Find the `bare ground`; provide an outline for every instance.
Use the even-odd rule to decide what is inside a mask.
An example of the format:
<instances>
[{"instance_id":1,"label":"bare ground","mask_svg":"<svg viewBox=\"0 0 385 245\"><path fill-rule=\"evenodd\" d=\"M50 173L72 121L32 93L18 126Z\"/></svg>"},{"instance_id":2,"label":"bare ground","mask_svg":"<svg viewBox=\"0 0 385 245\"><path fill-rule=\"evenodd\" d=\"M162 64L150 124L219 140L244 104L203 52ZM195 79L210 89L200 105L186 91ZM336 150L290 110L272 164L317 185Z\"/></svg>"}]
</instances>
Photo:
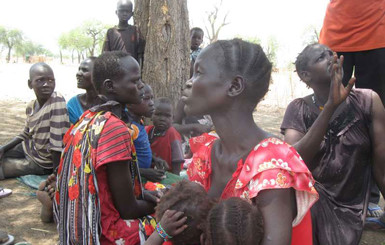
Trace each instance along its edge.
<instances>
[{"instance_id":1,"label":"bare ground","mask_svg":"<svg viewBox=\"0 0 385 245\"><path fill-rule=\"evenodd\" d=\"M30 189L19 182L15 179L0 181L0 186L4 188L9 188L13 190L13 194L8 197L0 199L0 208L1 212L0 225L0 230L6 231L10 234L14 235L16 242L26 241L32 244L36 244L49 245L57 243L58 237L55 224L45 224L41 222L39 217L40 209L40 204L34 195L34 190ZM0 123L0 146L11 139L23 129L24 121L24 111L27 103L16 100L0 100L0 107L3 117ZM258 108L258 112L255 116L257 124L266 130L279 136L279 127L285 110L274 107L263 106ZM381 231L365 231L360 244L363 245L385 245L385 232Z\"/></svg>"}]
</instances>

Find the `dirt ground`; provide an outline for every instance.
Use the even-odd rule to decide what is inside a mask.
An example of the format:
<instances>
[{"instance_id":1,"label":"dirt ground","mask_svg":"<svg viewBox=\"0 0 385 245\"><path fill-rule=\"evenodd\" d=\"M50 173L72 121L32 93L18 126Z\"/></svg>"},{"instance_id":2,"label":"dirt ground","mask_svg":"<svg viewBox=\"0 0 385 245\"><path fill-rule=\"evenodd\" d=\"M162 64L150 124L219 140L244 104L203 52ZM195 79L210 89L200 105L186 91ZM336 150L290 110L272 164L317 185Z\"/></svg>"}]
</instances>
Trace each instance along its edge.
<instances>
[{"instance_id":1,"label":"dirt ground","mask_svg":"<svg viewBox=\"0 0 385 245\"><path fill-rule=\"evenodd\" d=\"M16 242L26 241L32 244L51 245L57 243L58 237L55 224L45 224L41 222L39 217L40 207L39 203L34 194L34 190L22 184L14 178L8 180L0 181L0 186L4 188L9 188L13 190L13 194L8 197L0 199L0 208L1 212L0 225L0 230L6 231L10 234L14 235ZM24 123L24 114L26 103L19 100L0 100L0 110L3 116L0 122L0 145L5 143L22 130ZM283 116L284 110L273 107L264 106L259 109L255 117L257 124L266 130L279 136L279 127ZM365 231L360 245L385 245L385 232L381 231L371 232L373 231Z\"/></svg>"}]
</instances>

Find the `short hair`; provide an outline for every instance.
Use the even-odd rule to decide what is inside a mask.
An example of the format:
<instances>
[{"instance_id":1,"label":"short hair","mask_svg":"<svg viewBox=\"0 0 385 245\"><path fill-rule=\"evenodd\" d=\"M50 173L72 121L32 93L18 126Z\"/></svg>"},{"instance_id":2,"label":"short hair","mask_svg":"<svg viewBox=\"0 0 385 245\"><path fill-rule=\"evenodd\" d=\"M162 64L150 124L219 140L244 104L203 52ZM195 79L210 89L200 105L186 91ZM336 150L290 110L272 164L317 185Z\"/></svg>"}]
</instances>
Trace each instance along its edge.
<instances>
[{"instance_id":1,"label":"short hair","mask_svg":"<svg viewBox=\"0 0 385 245\"><path fill-rule=\"evenodd\" d=\"M226 244L239 245L260 244L262 240L264 232L263 229L263 221L262 216L257 206L250 204L245 200L238 197L233 197L220 202L211 209L208 215L206 229L207 240L208 239L211 245L221 245Z\"/></svg>"},{"instance_id":2,"label":"short hair","mask_svg":"<svg viewBox=\"0 0 385 245\"><path fill-rule=\"evenodd\" d=\"M33 71L36 67L40 67L41 66L48 69L53 73L53 69L47 64L43 62L39 62L34 64L30 67L29 72L29 76L31 80L31 76Z\"/></svg>"},{"instance_id":3,"label":"short hair","mask_svg":"<svg viewBox=\"0 0 385 245\"><path fill-rule=\"evenodd\" d=\"M96 56L90 56L85 59L89 59L94 62L97 58Z\"/></svg>"},{"instance_id":4,"label":"short hair","mask_svg":"<svg viewBox=\"0 0 385 245\"><path fill-rule=\"evenodd\" d=\"M161 98L157 98L154 103L155 107L159 105L160 104L166 104L172 106L172 102L171 99L170 99L166 97L159 97Z\"/></svg>"},{"instance_id":5,"label":"short hair","mask_svg":"<svg viewBox=\"0 0 385 245\"><path fill-rule=\"evenodd\" d=\"M191 36L194 31L197 32L201 32L203 37L204 36L204 32L203 29L202 29L198 27L195 27L191 29L190 32L190 34Z\"/></svg>"},{"instance_id":6,"label":"short hair","mask_svg":"<svg viewBox=\"0 0 385 245\"><path fill-rule=\"evenodd\" d=\"M232 40L220 40L210 45L210 46L219 47L223 50L224 57L223 62L224 71L234 73L243 77L247 85L247 89L244 91L252 104L255 107L258 103L265 95L269 88L272 66L260 45L241 40L242 39L234 39Z\"/></svg>"},{"instance_id":7,"label":"short hair","mask_svg":"<svg viewBox=\"0 0 385 245\"><path fill-rule=\"evenodd\" d=\"M106 52L97 57L94 63L92 75L92 80L95 87L98 92L100 92L101 87L103 83L106 79L118 79L122 75L123 71L120 60L123 58L131 56L127 53L122 51L114 51L110 52Z\"/></svg>"},{"instance_id":8,"label":"short hair","mask_svg":"<svg viewBox=\"0 0 385 245\"><path fill-rule=\"evenodd\" d=\"M180 244L191 245L200 243L200 236L205 229L205 224L208 213L214 203L214 202L208 195L205 190L200 184L186 180L182 180L173 187L161 198L159 203L156 208L156 218L159 223L165 211L170 210L182 211L187 218L186 225L187 223L187 228L181 233L175 236L171 239L172 243L176 245Z\"/></svg>"},{"instance_id":9,"label":"short hair","mask_svg":"<svg viewBox=\"0 0 385 245\"><path fill-rule=\"evenodd\" d=\"M118 0L117 5L117 9L119 6L120 5L124 2L127 2L131 7L131 12L133 8L133 4L131 0Z\"/></svg>"},{"instance_id":10,"label":"short hair","mask_svg":"<svg viewBox=\"0 0 385 245\"><path fill-rule=\"evenodd\" d=\"M306 71L308 67L308 64L310 60L310 56L309 55L311 52L313 47L317 45L321 45L318 43L314 43L307 45L297 57L295 63L296 71L298 74L303 71Z\"/></svg>"}]
</instances>

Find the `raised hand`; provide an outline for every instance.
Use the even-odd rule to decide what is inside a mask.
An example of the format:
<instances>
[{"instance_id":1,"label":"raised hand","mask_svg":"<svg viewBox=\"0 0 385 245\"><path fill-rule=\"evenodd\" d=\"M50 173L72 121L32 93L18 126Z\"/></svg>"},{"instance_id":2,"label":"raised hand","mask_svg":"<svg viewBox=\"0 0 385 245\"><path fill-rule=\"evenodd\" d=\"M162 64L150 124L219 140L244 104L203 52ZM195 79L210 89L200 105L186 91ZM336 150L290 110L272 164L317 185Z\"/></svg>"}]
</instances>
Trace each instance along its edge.
<instances>
[{"instance_id":1,"label":"raised hand","mask_svg":"<svg viewBox=\"0 0 385 245\"><path fill-rule=\"evenodd\" d=\"M342 83L343 73L343 66L344 58L341 54L339 60L337 55L334 51L333 54L333 58L331 66L331 83L329 95L328 100L326 104L327 104L335 108L337 107L346 99L350 92L356 80L353 76L346 87L344 87Z\"/></svg>"}]
</instances>

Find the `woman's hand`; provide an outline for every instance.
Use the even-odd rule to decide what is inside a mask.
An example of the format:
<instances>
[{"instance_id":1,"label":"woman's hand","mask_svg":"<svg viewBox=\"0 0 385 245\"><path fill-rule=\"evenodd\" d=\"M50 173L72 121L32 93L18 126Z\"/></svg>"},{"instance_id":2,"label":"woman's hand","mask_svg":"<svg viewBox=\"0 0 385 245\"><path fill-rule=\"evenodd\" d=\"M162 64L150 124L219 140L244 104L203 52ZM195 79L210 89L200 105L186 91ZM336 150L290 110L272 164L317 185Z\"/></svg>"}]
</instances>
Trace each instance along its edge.
<instances>
[{"instance_id":1,"label":"woman's hand","mask_svg":"<svg viewBox=\"0 0 385 245\"><path fill-rule=\"evenodd\" d=\"M344 87L342 83L343 75L343 67L344 57L341 55L339 60L337 55L334 51L333 53L333 58L331 66L331 83L328 101L326 102L325 107L330 106L334 108L335 109L336 108L346 99L350 92L356 80L353 76L346 87Z\"/></svg>"},{"instance_id":2,"label":"woman's hand","mask_svg":"<svg viewBox=\"0 0 385 245\"><path fill-rule=\"evenodd\" d=\"M164 195L164 192L159 190L157 191L149 191L144 189L143 192L144 201L145 200L151 202L155 204L157 204L162 196Z\"/></svg>"}]
</instances>

